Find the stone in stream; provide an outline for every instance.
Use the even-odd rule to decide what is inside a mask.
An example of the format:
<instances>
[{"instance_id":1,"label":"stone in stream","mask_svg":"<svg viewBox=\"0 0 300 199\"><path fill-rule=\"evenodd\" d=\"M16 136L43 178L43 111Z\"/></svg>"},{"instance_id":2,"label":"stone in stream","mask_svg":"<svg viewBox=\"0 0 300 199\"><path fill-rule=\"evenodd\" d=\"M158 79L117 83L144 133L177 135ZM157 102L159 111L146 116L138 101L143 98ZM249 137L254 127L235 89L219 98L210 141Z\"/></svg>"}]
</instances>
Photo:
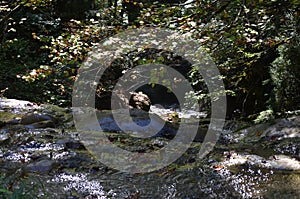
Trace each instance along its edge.
<instances>
[{"instance_id":1,"label":"stone in stream","mask_svg":"<svg viewBox=\"0 0 300 199\"><path fill-rule=\"evenodd\" d=\"M61 139L57 141L56 140L56 144L63 145L66 149L70 149L83 150L85 149L85 147L81 142L74 140L70 138L63 138L65 139Z\"/></svg>"},{"instance_id":2,"label":"stone in stream","mask_svg":"<svg viewBox=\"0 0 300 199\"><path fill-rule=\"evenodd\" d=\"M26 125L36 123L43 121L49 120L53 120L53 118L51 116L38 113L28 113L30 114L25 114L25 115L21 117L20 124Z\"/></svg>"},{"instance_id":3,"label":"stone in stream","mask_svg":"<svg viewBox=\"0 0 300 199\"><path fill-rule=\"evenodd\" d=\"M274 124L273 124L266 129L262 134L261 137L269 138L274 140L275 139L292 138L296 138L296 137L300 138L300 116L299 116L288 117L290 118L279 119L275 120Z\"/></svg>"},{"instance_id":4,"label":"stone in stream","mask_svg":"<svg viewBox=\"0 0 300 199\"><path fill-rule=\"evenodd\" d=\"M247 142L249 141L253 141L280 140L288 138L300 138L300 116L292 116L294 117L276 119L276 120L266 123L259 124L234 132L235 141L238 142L241 140L243 140Z\"/></svg>"},{"instance_id":5,"label":"stone in stream","mask_svg":"<svg viewBox=\"0 0 300 199\"><path fill-rule=\"evenodd\" d=\"M44 159L39 161L30 163L24 167L24 171L26 172L39 173L48 173L52 170L56 168L57 168L58 164L56 161L52 160Z\"/></svg>"},{"instance_id":6,"label":"stone in stream","mask_svg":"<svg viewBox=\"0 0 300 199\"><path fill-rule=\"evenodd\" d=\"M25 125L24 127L28 129L33 129L48 128L53 128L55 127L55 123L51 120L45 120L47 121L43 121L31 124Z\"/></svg>"},{"instance_id":7,"label":"stone in stream","mask_svg":"<svg viewBox=\"0 0 300 199\"><path fill-rule=\"evenodd\" d=\"M275 169L282 170L295 170L299 171L300 169L300 162L297 160L288 156L284 155L274 155L270 157L269 158L267 161L270 165L270 167Z\"/></svg>"},{"instance_id":8,"label":"stone in stream","mask_svg":"<svg viewBox=\"0 0 300 199\"><path fill-rule=\"evenodd\" d=\"M144 111L149 112L151 104L149 97L147 95L140 92L139 93L133 92L129 94L131 94L131 97L129 101L129 105L133 107L134 108L136 108Z\"/></svg>"},{"instance_id":9,"label":"stone in stream","mask_svg":"<svg viewBox=\"0 0 300 199\"><path fill-rule=\"evenodd\" d=\"M241 165L250 165L255 166L259 168L271 169L276 170L298 171L300 171L300 162L297 160L288 156L284 155L275 155L271 156L267 159L257 155L231 153L231 154L226 157L223 162L217 164L228 167L235 167Z\"/></svg>"},{"instance_id":10,"label":"stone in stream","mask_svg":"<svg viewBox=\"0 0 300 199\"><path fill-rule=\"evenodd\" d=\"M148 112L150 109L151 102L148 96L140 92L138 93L134 92L130 92L130 99L127 99L127 98L124 94L120 93L115 93L112 96L112 92L105 91L107 92L102 92L101 94L97 95L95 102L95 108L99 110L123 109L126 108L135 108Z\"/></svg>"},{"instance_id":11,"label":"stone in stream","mask_svg":"<svg viewBox=\"0 0 300 199\"><path fill-rule=\"evenodd\" d=\"M0 144L1 144L6 141L10 139L10 137L9 133L2 133L1 131L0 136Z\"/></svg>"},{"instance_id":12,"label":"stone in stream","mask_svg":"<svg viewBox=\"0 0 300 199\"><path fill-rule=\"evenodd\" d=\"M35 110L41 108L36 104L28 101L13 99L5 99L0 97L0 108L3 109L10 109L14 112L21 112L31 110Z\"/></svg>"}]
</instances>

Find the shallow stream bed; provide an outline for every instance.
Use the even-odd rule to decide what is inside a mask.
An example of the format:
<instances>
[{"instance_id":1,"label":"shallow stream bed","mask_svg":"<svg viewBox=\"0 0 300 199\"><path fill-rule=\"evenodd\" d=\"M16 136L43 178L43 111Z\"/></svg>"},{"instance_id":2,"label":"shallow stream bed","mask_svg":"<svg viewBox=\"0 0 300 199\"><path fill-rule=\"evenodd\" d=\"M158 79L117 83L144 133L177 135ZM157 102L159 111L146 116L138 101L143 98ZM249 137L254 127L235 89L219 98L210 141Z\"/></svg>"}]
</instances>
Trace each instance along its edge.
<instances>
[{"instance_id":1,"label":"shallow stream bed","mask_svg":"<svg viewBox=\"0 0 300 199\"><path fill-rule=\"evenodd\" d=\"M105 165L89 151L83 141L83 134L74 127L71 110L49 105L38 106L29 102L8 100L1 99L0 108L1 127L0 132L0 198L12 198L13 194L27 198L84 198L88 199L97 198L118 198L122 199L153 198L197 199L204 198L300 198L300 141L300 117L294 116L264 124L256 125L233 121L227 121L224 130L213 150L203 158L199 158L199 152L202 145L202 141L193 142L187 151L174 162L161 169L147 173L138 173L134 174L122 172ZM168 145L171 140L169 134L162 133L147 139L137 139L126 133L114 129L104 133L110 142L123 149L137 153L147 153L159 150ZM165 127L165 131L176 131L177 124L170 123ZM102 111L102 116L108 114ZM106 121L110 121L108 115ZM204 130L205 125L200 128Z\"/></svg>"}]
</instances>

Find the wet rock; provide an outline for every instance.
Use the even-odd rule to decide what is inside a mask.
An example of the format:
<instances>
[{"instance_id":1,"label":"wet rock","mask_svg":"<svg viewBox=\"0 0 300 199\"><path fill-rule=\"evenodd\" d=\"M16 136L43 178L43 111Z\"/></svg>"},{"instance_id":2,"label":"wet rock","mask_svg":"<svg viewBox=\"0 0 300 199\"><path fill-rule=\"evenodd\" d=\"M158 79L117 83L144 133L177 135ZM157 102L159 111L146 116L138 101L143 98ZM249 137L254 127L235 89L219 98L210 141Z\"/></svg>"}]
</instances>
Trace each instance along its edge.
<instances>
[{"instance_id":1,"label":"wet rock","mask_svg":"<svg viewBox=\"0 0 300 199\"><path fill-rule=\"evenodd\" d=\"M200 118L201 120L206 117L207 117L207 114L203 112L196 111L190 110L180 110L178 107L166 108L163 107L158 105L151 105L150 112L158 115L163 119L166 121L169 121L169 118L173 116L171 115L177 114L178 118L182 121L194 122L199 121Z\"/></svg>"},{"instance_id":2,"label":"wet rock","mask_svg":"<svg viewBox=\"0 0 300 199\"><path fill-rule=\"evenodd\" d=\"M273 147L273 150L280 153L281 154L289 155L296 158L300 159L300 138L288 138L286 139L278 141L280 142L276 141L275 141L269 144L272 149Z\"/></svg>"},{"instance_id":3,"label":"wet rock","mask_svg":"<svg viewBox=\"0 0 300 199\"><path fill-rule=\"evenodd\" d=\"M150 110L151 103L149 97L147 95L140 92L139 93L133 92L131 93L131 97L129 101L129 105L133 107L134 108L140 109L147 112Z\"/></svg>"},{"instance_id":4,"label":"wet rock","mask_svg":"<svg viewBox=\"0 0 300 199\"><path fill-rule=\"evenodd\" d=\"M40 107L42 108L42 112L46 114L57 115L57 116L66 114L70 113L70 109L68 108L59 107L59 106L51 104L42 104Z\"/></svg>"},{"instance_id":5,"label":"wet rock","mask_svg":"<svg viewBox=\"0 0 300 199\"><path fill-rule=\"evenodd\" d=\"M151 104L149 97L145 94L141 93L132 92L126 96L126 95L121 92L116 93L112 94L112 92L103 92L96 97L95 106L98 110L107 110L116 109L135 108L143 110L147 112L149 111ZM130 96L130 99L127 98L127 96Z\"/></svg>"},{"instance_id":6,"label":"wet rock","mask_svg":"<svg viewBox=\"0 0 300 199\"><path fill-rule=\"evenodd\" d=\"M240 130L234 133L235 141L238 142L241 140L248 141L270 140L279 140L287 138L291 138L300 137L300 116L294 116L292 117L274 120L272 123L264 123L252 126L251 127Z\"/></svg>"},{"instance_id":7,"label":"wet rock","mask_svg":"<svg viewBox=\"0 0 300 199\"><path fill-rule=\"evenodd\" d=\"M72 115L69 109L59 107L55 105L47 104L39 106L35 104L26 101L18 100L6 100L0 99L0 107L3 107L3 109L0 113L0 120L3 121L0 126L4 127L9 126L25 125L25 128L29 128L32 129L36 128L55 127L66 124L69 127L73 124L71 123L72 119Z\"/></svg>"},{"instance_id":8,"label":"wet rock","mask_svg":"<svg viewBox=\"0 0 300 199\"><path fill-rule=\"evenodd\" d=\"M171 108L171 106L175 106L174 105L178 107L179 102L178 99L183 99L184 97L184 93L179 92L178 91L176 96L173 92L170 92L170 89L164 86L159 84L155 84L154 86L151 84L145 84L137 89L136 92L141 92L147 95L149 98L152 104L158 104L164 107L165 108Z\"/></svg>"},{"instance_id":9,"label":"wet rock","mask_svg":"<svg viewBox=\"0 0 300 199\"><path fill-rule=\"evenodd\" d=\"M41 160L36 162L30 163L29 164L25 166L24 170L27 172L40 173L48 173L52 170L56 168L58 165L58 163L57 162L53 160L49 160L45 159L46 160Z\"/></svg>"},{"instance_id":10,"label":"wet rock","mask_svg":"<svg viewBox=\"0 0 300 199\"><path fill-rule=\"evenodd\" d=\"M58 140L56 143L56 144L63 145L65 148L70 149L85 150L85 146L81 143L80 142L69 138L65 138L65 139Z\"/></svg>"},{"instance_id":11,"label":"wet rock","mask_svg":"<svg viewBox=\"0 0 300 199\"><path fill-rule=\"evenodd\" d=\"M6 125L11 125L18 124L20 119L20 114L18 113L14 113L13 110L9 109L5 110L0 110L0 117L1 125L2 127Z\"/></svg>"},{"instance_id":12,"label":"wet rock","mask_svg":"<svg viewBox=\"0 0 300 199\"><path fill-rule=\"evenodd\" d=\"M155 139L152 143L152 145L160 148L165 147L163 146L167 145L167 142L161 140Z\"/></svg>"},{"instance_id":13,"label":"wet rock","mask_svg":"<svg viewBox=\"0 0 300 199\"><path fill-rule=\"evenodd\" d=\"M260 156L251 154L252 155L246 154L241 154L233 153L228 156L225 159L221 164L221 165L229 167L231 166L246 165L256 166L256 167L269 169L276 170L295 170L300 171L300 162L297 160L288 156L282 155L273 155L266 159Z\"/></svg>"},{"instance_id":14,"label":"wet rock","mask_svg":"<svg viewBox=\"0 0 300 199\"><path fill-rule=\"evenodd\" d=\"M29 110L35 110L41 108L36 104L28 101L12 99L8 99L0 98L0 108L3 109L10 109L14 111L15 112L22 112L24 110L28 111Z\"/></svg>"},{"instance_id":15,"label":"wet rock","mask_svg":"<svg viewBox=\"0 0 300 199\"><path fill-rule=\"evenodd\" d=\"M20 124L26 125L36 123L43 121L49 120L53 120L53 118L51 116L38 113L31 113L27 114L23 116L22 117L20 121Z\"/></svg>"},{"instance_id":16,"label":"wet rock","mask_svg":"<svg viewBox=\"0 0 300 199\"><path fill-rule=\"evenodd\" d=\"M300 137L300 116L295 116L289 118L279 119L275 120L275 123L269 127L262 133L261 137L271 138L272 139L276 139L291 138Z\"/></svg>"},{"instance_id":17,"label":"wet rock","mask_svg":"<svg viewBox=\"0 0 300 199\"><path fill-rule=\"evenodd\" d=\"M63 127L68 128L72 126L73 124L73 118L72 113L70 108L64 108L54 105L49 104L45 105L41 105L41 106L43 109L41 112L41 114L51 116L53 121L55 122L55 126L58 127Z\"/></svg>"},{"instance_id":18,"label":"wet rock","mask_svg":"<svg viewBox=\"0 0 300 199\"><path fill-rule=\"evenodd\" d=\"M237 143L243 140L244 141L257 141L261 139L261 136L264 131L271 125L267 123L262 123L264 124L260 124L245 128L239 130L233 133L233 141Z\"/></svg>"},{"instance_id":19,"label":"wet rock","mask_svg":"<svg viewBox=\"0 0 300 199\"><path fill-rule=\"evenodd\" d=\"M22 119L18 117L14 119L7 122L8 125L16 125L20 123L20 119Z\"/></svg>"},{"instance_id":20,"label":"wet rock","mask_svg":"<svg viewBox=\"0 0 300 199\"><path fill-rule=\"evenodd\" d=\"M8 133L4 133L0 132L0 143L2 143L8 140L9 140L9 134Z\"/></svg>"},{"instance_id":21,"label":"wet rock","mask_svg":"<svg viewBox=\"0 0 300 199\"><path fill-rule=\"evenodd\" d=\"M282 170L300 170L300 162L297 160L284 155L274 155L270 157L268 161L271 167L272 168Z\"/></svg>"},{"instance_id":22,"label":"wet rock","mask_svg":"<svg viewBox=\"0 0 300 199\"><path fill-rule=\"evenodd\" d=\"M31 129L48 128L53 128L55 127L55 123L53 121L49 120L45 121L43 121L27 125L23 126L26 128Z\"/></svg>"}]
</instances>

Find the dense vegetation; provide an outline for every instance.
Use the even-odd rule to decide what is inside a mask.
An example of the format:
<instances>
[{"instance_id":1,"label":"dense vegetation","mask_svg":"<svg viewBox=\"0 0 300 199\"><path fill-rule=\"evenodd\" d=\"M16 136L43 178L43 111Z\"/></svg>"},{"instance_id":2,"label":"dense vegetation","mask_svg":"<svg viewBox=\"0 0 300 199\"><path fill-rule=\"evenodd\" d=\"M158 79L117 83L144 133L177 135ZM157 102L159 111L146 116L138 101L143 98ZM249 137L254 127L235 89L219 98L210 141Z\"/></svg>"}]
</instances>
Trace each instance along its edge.
<instances>
[{"instance_id":1,"label":"dense vegetation","mask_svg":"<svg viewBox=\"0 0 300 199\"><path fill-rule=\"evenodd\" d=\"M0 82L1 96L40 102L47 102L65 106L71 106L72 88L78 69L87 56L88 52L99 42L108 37L129 28L136 28L146 26L168 28L183 34L190 33L195 40L199 40L214 60L223 76L228 96L228 116L233 118L236 114L253 119L261 113L260 117L264 116L271 117L300 109L300 57L300 3L296 0L251 0L247 1L235 0L230 1L192 0L185 1L171 0L150 1L146 0L105 1L85 0L12 0L1 1L0 14ZM198 82L199 78L190 73L192 81ZM202 94L195 95L201 100Z\"/></svg>"}]
</instances>

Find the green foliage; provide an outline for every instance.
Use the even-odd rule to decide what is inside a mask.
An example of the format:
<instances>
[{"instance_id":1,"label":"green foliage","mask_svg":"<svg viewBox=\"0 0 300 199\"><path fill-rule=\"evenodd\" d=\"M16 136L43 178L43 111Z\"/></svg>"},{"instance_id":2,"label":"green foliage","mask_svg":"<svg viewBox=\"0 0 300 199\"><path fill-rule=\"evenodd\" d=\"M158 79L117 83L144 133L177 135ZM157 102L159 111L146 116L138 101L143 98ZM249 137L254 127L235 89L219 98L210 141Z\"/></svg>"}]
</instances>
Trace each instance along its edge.
<instances>
[{"instance_id":1,"label":"green foliage","mask_svg":"<svg viewBox=\"0 0 300 199\"><path fill-rule=\"evenodd\" d=\"M20 5L25 7L15 13L11 14L12 18L8 18L6 30L3 34L5 40L0 49L1 54L0 65L2 72L0 78L3 83L0 87L1 90L8 88L3 95L10 98L26 99L31 101L55 103L59 105L71 105L71 94L75 76L81 63L87 57L87 52L91 50L92 46L112 33L111 29L102 27L98 20L79 21L73 20L63 24L60 19L53 19L51 15L50 8L45 11L45 4L40 1L28 1L25 6L21 1L16 3L14 6ZM53 6L52 2L50 7Z\"/></svg>"},{"instance_id":2,"label":"green foliage","mask_svg":"<svg viewBox=\"0 0 300 199\"><path fill-rule=\"evenodd\" d=\"M45 0L18 0L11 4L5 1L1 7L0 20L0 26L2 30L0 34L1 43L0 54L1 83L0 88L2 96L26 99L39 102L49 102L61 105L71 105L72 86L77 74L77 70L95 45L102 40L127 28L133 28L137 26L150 26L167 28L183 34L187 34L201 42L203 49L210 54L218 67L225 83L227 96L233 101L229 105L232 113L235 109L239 109L246 115L257 113L272 108L275 112L279 112L299 109L299 53L299 2L294 0L272 1L257 0L243 1L238 0L230 1L220 1L198 0L179 5L170 3L164 4L157 2L143 0L137 1L128 1L135 6L131 11L137 13L129 13L128 4L110 1L97 1L98 8L93 15L80 16L80 20L59 19L56 10L58 1ZM123 56L123 60L116 60L113 64L117 73L137 65L152 63L160 63L165 64L169 61L163 56L142 56L136 51ZM188 78L195 89L195 93L187 95L207 105L211 99L217 99L218 92L210 95L200 74L191 68ZM152 74L153 82L163 80L164 71L157 71ZM113 81L105 81L102 90L111 89ZM137 19L136 23L127 24L130 16ZM172 85L173 81L164 83ZM69 5L70 1L61 6Z\"/></svg>"},{"instance_id":3,"label":"green foliage","mask_svg":"<svg viewBox=\"0 0 300 199\"><path fill-rule=\"evenodd\" d=\"M27 7L33 7L31 8L36 9L42 7L51 6L52 0L19 0L14 3L17 5L23 5Z\"/></svg>"},{"instance_id":4,"label":"green foliage","mask_svg":"<svg viewBox=\"0 0 300 199\"><path fill-rule=\"evenodd\" d=\"M274 85L274 94L273 105L277 112L283 113L287 111L293 111L299 109L300 98L298 94L299 93L300 79L300 67L299 62L300 44L293 45L281 45L278 49L280 55L272 64L271 70L272 78Z\"/></svg>"},{"instance_id":5,"label":"green foliage","mask_svg":"<svg viewBox=\"0 0 300 199\"><path fill-rule=\"evenodd\" d=\"M53 71L49 70L49 68L45 67L48 61L48 52L40 48L41 44L36 35L50 34L54 35L58 33L57 28L59 28L59 22L55 20L50 21L49 16L39 13L33 13L36 11L31 11L32 8L23 7L16 12L11 14L11 18L8 19L6 26L2 33L2 37L5 38L0 47L0 65L2 73L0 77L1 81L1 89L8 88L4 95L5 97L23 99L38 102L46 102L49 97L45 93L50 87L47 78Z\"/></svg>"},{"instance_id":6,"label":"green foliage","mask_svg":"<svg viewBox=\"0 0 300 199\"><path fill-rule=\"evenodd\" d=\"M37 188L39 187L35 184L36 185L31 184L29 185L27 180L22 179L21 182L17 183L18 182L13 183L9 183L8 178L0 175L0 198L7 199L19 199L38 198L46 198L46 196L38 196L38 193L39 195ZM42 185L41 183L40 186Z\"/></svg>"},{"instance_id":7,"label":"green foliage","mask_svg":"<svg viewBox=\"0 0 300 199\"><path fill-rule=\"evenodd\" d=\"M274 119L275 117L273 110L269 109L261 112L260 112L254 121L255 124L263 123L268 122Z\"/></svg>"}]
</instances>

